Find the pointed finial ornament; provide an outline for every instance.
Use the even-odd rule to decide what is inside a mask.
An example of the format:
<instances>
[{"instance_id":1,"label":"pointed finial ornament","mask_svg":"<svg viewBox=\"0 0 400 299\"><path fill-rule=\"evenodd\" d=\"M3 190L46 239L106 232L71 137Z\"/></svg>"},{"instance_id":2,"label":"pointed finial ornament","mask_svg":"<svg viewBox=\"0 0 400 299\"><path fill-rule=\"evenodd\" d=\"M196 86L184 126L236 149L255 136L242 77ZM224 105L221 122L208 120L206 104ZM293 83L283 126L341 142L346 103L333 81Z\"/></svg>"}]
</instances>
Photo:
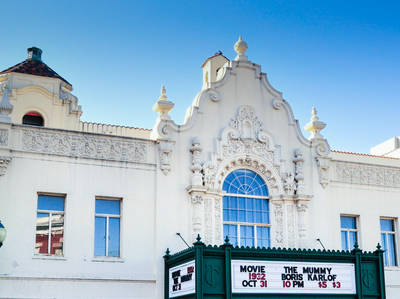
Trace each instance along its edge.
<instances>
[{"instance_id":1,"label":"pointed finial ornament","mask_svg":"<svg viewBox=\"0 0 400 299\"><path fill-rule=\"evenodd\" d=\"M238 55L236 56L235 60L238 61L247 61L247 56L244 55L246 51L248 48L248 46L246 42L242 40L242 36L240 34L238 41L236 43L235 42L234 49Z\"/></svg>"},{"instance_id":2,"label":"pointed finial ornament","mask_svg":"<svg viewBox=\"0 0 400 299\"><path fill-rule=\"evenodd\" d=\"M315 107L315 105L312 109L312 115L309 123L306 124L304 128L305 130L310 132L311 134L311 136L309 138L310 140L315 139L323 139L323 137L320 133L320 131L324 129L326 127L326 123L319 121L319 117L317 115L317 111Z\"/></svg>"},{"instance_id":3,"label":"pointed finial ornament","mask_svg":"<svg viewBox=\"0 0 400 299\"><path fill-rule=\"evenodd\" d=\"M160 113L160 117L163 119L170 119L169 115L168 114L170 110L174 107L174 103L168 100L168 98L166 95L166 89L164 85L162 85L160 93L160 97L158 99L156 103L153 107L153 111Z\"/></svg>"}]
</instances>

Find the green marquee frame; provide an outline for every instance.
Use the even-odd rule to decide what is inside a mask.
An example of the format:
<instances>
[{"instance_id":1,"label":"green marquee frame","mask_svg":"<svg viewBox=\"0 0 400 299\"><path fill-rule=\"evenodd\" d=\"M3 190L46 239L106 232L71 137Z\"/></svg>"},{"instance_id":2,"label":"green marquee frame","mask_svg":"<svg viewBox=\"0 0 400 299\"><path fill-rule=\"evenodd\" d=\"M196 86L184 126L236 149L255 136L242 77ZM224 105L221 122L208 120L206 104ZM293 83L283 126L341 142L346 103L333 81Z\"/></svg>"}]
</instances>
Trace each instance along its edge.
<instances>
[{"instance_id":1,"label":"green marquee frame","mask_svg":"<svg viewBox=\"0 0 400 299\"><path fill-rule=\"evenodd\" d=\"M164 257L165 267L165 298L169 299L169 269L190 261L195 261L195 293L188 295L173 297L184 299L223 299L238 299L303 298L333 298L337 299L348 298L376 298L385 299L385 290L383 252L379 243L375 252L364 252L356 245L352 251L342 251L299 249L233 247L227 238L222 246L206 246L199 237L192 247L172 255L171 256L168 248ZM232 294L231 281L231 259L238 260L258 260L273 261L296 262L354 263L355 271L356 294L249 294Z\"/></svg>"}]
</instances>

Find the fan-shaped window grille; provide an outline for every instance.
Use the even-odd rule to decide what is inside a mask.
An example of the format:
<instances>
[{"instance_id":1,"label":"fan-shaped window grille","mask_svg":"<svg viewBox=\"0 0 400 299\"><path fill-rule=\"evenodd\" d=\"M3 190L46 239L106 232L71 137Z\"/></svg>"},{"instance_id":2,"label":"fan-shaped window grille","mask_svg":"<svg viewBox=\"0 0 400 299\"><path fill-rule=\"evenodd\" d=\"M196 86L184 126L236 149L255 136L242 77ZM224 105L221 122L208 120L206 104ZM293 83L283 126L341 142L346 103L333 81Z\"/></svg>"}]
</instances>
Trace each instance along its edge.
<instances>
[{"instance_id":1,"label":"fan-shaped window grille","mask_svg":"<svg viewBox=\"0 0 400 299\"><path fill-rule=\"evenodd\" d=\"M223 199L223 220L224 236L228 236L233 245L245 246L266 247L270 247L270 223L269 212L268 189L264 181L256 172L246 169L239 169L230 173L226 178L223 184L223 189L226 193Z\"/></svg>"}]
</instances>

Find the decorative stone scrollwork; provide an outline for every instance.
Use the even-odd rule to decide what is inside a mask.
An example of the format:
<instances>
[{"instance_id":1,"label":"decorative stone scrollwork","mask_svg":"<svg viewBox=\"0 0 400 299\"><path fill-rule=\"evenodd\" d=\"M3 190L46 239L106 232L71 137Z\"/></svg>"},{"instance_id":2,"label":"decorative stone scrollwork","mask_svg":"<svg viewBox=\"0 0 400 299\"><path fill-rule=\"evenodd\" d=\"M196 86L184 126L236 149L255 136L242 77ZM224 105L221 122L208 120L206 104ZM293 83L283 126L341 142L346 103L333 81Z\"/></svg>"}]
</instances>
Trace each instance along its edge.
<instances>
[{"instance_id":1,"label":"decorative stone scrollwork","mask_svg":"<svg viewBox=\"0 0 400 299\"><path fill-rule=\"evenodd\" d=\"M293 195L294 193L295 187L295 183L293 174L290 172L285 172L282 177L283 181L283 187L285 191L285 193L289 195Z\"/></svg>"},{"instance_id":2,"label":"decorative stone scrollwork","mask_svg":"<svg viewBox=\"0 0 400 299\"><path fill-rule=\"evenodd\" d=\"M171 169L171 157L173 149L173 143L168 140L160 140L158 150L159 148L159 160L160 168L164 175L167 175Z\"/></svg>"},{"instance_id":3,"label":"decorative stone scrollwork","mask_svg":"<svg viewBox=\"0 0 400 299\"><path fill-rule=\"evenodd\" d=\"M10 164L11 160L11 157L4 156L0 156L0 176L6 175L5 174L7 169L9 164Z\"/></svg>"},{"instance_id":4,"label":"decorative stone scrollwork","mask_svg":"<svg viewBox=\"0 0 400 299\"><path fill-rule=\"evenodd\" d=\"M304 160L302 152L298 149L297 148L294 152L294 156L293 161L295 165L295 174L294 178L296 183L296 194L304 194L305 192L304 181L304 177L303 170Z\"/></svg>"},{"instance_id":5,"label":"decorative stone scrollwork","mask_svg":"<svg viewBox=\"0 0 400 299\"><path fill-rule=\"evenodd\" d=\"M0 129L0 146L7 146L8 144L8 130Z\"/></svg>"},{"instance_id":6,"label":"decorative stone scrollwork","mask_svg":"<svg viewBox=\"0 0 400 299\"><path fill-rule=\"evenodd\" d=\"M202 186L203 184L203 180L201 172L202 168L200 156L202 150L199 139L196 136L192 141L192 145L190 149L190 151L192 154L192 164L191 168L192 174L192 185L196 186Z\"/></svg>"},{"instance_id":7,"label":"decorative stone scrollwork","mask_svg":"<svg viewBox=\"0 0 400 299\"><path fill-rule=\"evenodd\" d=\"M282 108L283 102L281 98L274 98L272 101L272 105L275 110L280 110Z\"/></svg>"},{"instance_id":8,"label":"decorative stone scrollwork","mask_svg":"<svg viewBox=\"0 0 400 299\"><path fill-rule=\"evenodd\" d=\"M333 179L338 182L353 184L368 185L383 186L385 187L400 188L400 168L396 168L381 166L373 166L354 163L346 162L336 162L334 163L336 171Z\"/></svg>"},{"instance_id":9,"label":"decorative stone scrollwork","mask_svg":"<svg viewBox=\"0 0 400 299\"><path fill-rule=\"evenodd\" d=\"M275 202L273 206L275 220L275 224L274 228L275 232L275 246L283 246L284 244L284 233L283 229L284 225L284 221L283 204L279 202L280 203Z\"/></svg>"},{"instance_id":10,"label":"decorative stone scrollwork","mask_svg":"<svg viewBox=\"0 0 400 299\"><path fill-rule=\"evenodd\" d=\"M129 141L115 137L96 136L70 132L66 133L42 129L22 129L22 150L36 153L60 155L64 156L86 158L130 162L147 162L147 142Z\"/></svg>"},{"instance_id":11,"label":"decorative stone scrollwork","mask_svg":"<svg viewBox=\"0 0 400 299\"><path fill-rule=\"evenodd\" d=\"M305 240L307 237L307 235L306 214L308 210L308 202L306 201L299 200L296 205L298 214L298 226L299 242L301 247L306 247Z\"/></svg>"},{"instance_id":12,"label":"decorative stone scrollwork","mask_svg":"<svg viewBox=\"0 0 400 299\"><path fill-rule=\"evenodd\" d=\"M203 225L204 205L204 197L198 194L194 194L191 196L192 210L192 239L194 239L197 235L198 234L202 234Z\"/></svg>"},{"instance_id":13,"label":"decorative stone scrollwork","mask_svg":"<svg viewBox=\"0 0 400 299\"><path fill-rule=\"evenodd\" d=\"M10 102L9 98L9 94L10 90L9 89L6 80L6 82L0 85L0 89L2 92L2 98L0 102L0 122L10 123L11 122L11 118L9 116L13 110L13 106Z\"/></svg>"}]
</instances>

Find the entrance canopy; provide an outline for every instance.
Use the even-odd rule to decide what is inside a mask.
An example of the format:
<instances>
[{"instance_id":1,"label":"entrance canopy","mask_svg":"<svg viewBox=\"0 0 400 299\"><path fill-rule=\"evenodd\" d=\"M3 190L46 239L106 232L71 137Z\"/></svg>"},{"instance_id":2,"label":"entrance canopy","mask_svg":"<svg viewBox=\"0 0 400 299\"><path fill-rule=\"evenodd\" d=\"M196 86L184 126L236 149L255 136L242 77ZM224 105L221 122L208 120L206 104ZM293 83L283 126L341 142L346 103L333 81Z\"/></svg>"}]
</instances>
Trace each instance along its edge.
<instances>
[{"instance_id":1,"label":"entrance canopy","mask_svg":"<svg viewBox=\"0 0 400 299\"><path fill-rule=\"evenodd\" d=\"M379 244L374 252L363 252L356 246L352 251L308 250L294 249L234 247L230 244L228 238L222 246L206 246L198 236L194 246L171 256L168 249L164 257L165 263L165 298L191 298L195 299L206 298L236 298L240 299L261 298L379 298L385 298L385 290L383 260L383 252Z\"/></svg>"}]
</instances>

